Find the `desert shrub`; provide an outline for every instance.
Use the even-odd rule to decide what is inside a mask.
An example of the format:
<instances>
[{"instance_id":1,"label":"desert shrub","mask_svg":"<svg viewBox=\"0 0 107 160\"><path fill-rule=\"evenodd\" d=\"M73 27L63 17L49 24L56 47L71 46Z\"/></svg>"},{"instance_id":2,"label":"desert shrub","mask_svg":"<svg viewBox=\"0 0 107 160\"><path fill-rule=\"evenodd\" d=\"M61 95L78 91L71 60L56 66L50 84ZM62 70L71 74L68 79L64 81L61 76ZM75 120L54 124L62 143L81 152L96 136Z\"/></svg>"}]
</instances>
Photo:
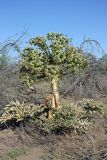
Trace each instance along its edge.
<instances>
[{"instance_id":1,"label":"desert shrub","mask_svg":"<svg viewBox=\"0 0 107 160\"><path fill-rule=\"evenodd\" d=\"M96 113L99 113L101 115L103 112L103 104L100 102L96 101L92 99L83 99L75 103L70 103L68 102L63 104L62 108L61 108L58 110L54 110L52 114L53 114L53 118L49 119L45 119L47 118L42 115L41 116L37 118L37 115L34 121L39 127L40 125L41 130L42 130L47 133L61 133L75 131L75 132L80 131L85 132L94 121L93 117L94 117ZM92 115L94 116L90 116L90 114Z\"/></svg>"},{"instance_id":2,"label":"desert shrub","mask_svg":"<svg viewBox=\"0 0 107 160\"><path fill-rule=\"evenodd\" d=\"M95 100L93 99L82 99L82 100L78 102L78 105L82 107L84 109L86 109L84 110L88 113L98 112L102 114L103 113L102 108L103 110L103 103Z\"/></svg>"},{"instance_id":3,"label":"desert shrub","mask_svg":"<svg viewBox=\"0 0 107 160\"><path fill-rule=\"evenodd\" d=\"M46 120L43 124L43 129L49 133L52 132L58 133L62 133L73 130L73 131L77 131L79 129L85 130L88 129L89 124L90 124L87 118L84 118L85 112L81 107L75 106L66 106L59 110L54 112L53 114L53 118L49 120Z\"/></svg>"},{"instance_id":4,"label":"desert shrub","mask_svg":"<svg viewBox=\"0 0 107 160\"><path fill-rule=\"evenodd\" d=\"M93 117L95 116L95 112L96 113L102 114L103 104L97 101L89 99L84 99L80 101L79 101L76 103L71 103L69 102L63 103L63 105L60 109L51 111L52 113L52 118L48 119L47 119L46 115L49 108L38 105L31 104L21 103L18 101L9 103L4 109L4 112L0 118L0 122L3 123L7 122L8 121L15 120L15 122L23 122L37 127L43 133L49 134L51 133L55 133L59 134L60 133L64 133L73 131L78 132L85 132L93 122L94 121ZM93 115L90 119L90 114Z\"/></svg>"},{"instance_id":5,"label":"desert shrub","mask_svg":"<svg viewBox=\"0 0 107 160\"><path fill-rule=\"evenodd\" d=\"M17 121L16 122L22 121L27 117L32 117L36 111L38 106L36 106L33 104L27 104L23 102L21 104L17 99L16 102L13 101L6 105L6 108L5 106L4 111L0 118L0 122L2 123L6 123L5 122L13 119Z\"/></svg>"}]
</instances>

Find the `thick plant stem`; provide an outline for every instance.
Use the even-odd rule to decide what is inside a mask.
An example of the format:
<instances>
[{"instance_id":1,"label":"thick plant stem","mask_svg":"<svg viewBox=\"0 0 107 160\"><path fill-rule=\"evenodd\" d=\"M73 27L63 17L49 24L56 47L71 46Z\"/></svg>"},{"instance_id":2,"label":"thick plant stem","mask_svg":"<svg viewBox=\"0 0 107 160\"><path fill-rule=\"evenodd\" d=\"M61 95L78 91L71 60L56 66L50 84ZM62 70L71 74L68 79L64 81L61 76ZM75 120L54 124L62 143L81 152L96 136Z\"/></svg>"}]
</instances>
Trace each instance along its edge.
<instances>
[{"instance_id":1,"label":"thick plant stem","mask_svg":"<svg viewBox=\"0 0 107 160\"><path fill-rule=\"evenodd\" d=\"M59 93L57 87L57 81L54 79L52 79L51 84L51 96L48 97L50 97L50 101L51 107L47 114L47 117L48 119L52 118L52 109L56 109L60 108L59 101Z\"/></svg>"},{"instance_id":2,"label":"thick plant stem","mask_svg":"<svg viewBox=\"0 0 107 160\"><path fill-rule=\"evenodd\" d=\"M57 108L58 109L60 107L59 102L59 94L57 86L57 81L54 79L52 79L51 84L52 98L52 106L51 107L56 109Z\"/></svg>"}]
</instances>

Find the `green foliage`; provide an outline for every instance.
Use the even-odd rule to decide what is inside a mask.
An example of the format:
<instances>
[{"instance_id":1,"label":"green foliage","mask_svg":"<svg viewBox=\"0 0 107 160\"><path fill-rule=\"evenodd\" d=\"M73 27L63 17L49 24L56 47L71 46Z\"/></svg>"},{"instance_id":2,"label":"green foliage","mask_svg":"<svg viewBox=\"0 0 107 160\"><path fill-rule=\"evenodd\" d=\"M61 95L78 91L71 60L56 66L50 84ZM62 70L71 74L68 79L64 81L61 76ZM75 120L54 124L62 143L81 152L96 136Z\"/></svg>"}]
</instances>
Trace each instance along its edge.
<instances>
[{"instance_id":1,"label":"green foliage","mask_svg":"<svg viewBox=\"0 0 107 160\"><path fill-rule=\"evenodd\" d=\"M100 101L100 103L92 99L93 100L86 99L84 99L79 101L75 104L76 103L68 103L68 102L63 104L63 107L58 110L54 110L52 114L53 116L53 118L49 119L45 119L47 118L43 115L42 115L37 118L38 117L34 115L34 116L31 122L36 123L39 127L40 125L41 130L42 130L47 133L63 133L69 131L84 131L88 130L89 126L92 124L93 120L92 117L90 120L90 114L94 114L92 115L95 116L95 113L100 113L100 114L104 113L102 111L104 106L103 105Z\"/></svg>"},{"instance_id":2,"label":"green foliage","mask_svg":"<svg viewBox=\"0 0 107 160\"><path fill-rule=\"evenodd\" d=\"M18 148L14 149L8 152L8 153L1 156L0 155L0 160L16 160L18 157L27 153L27 150L24 148Z\"/></svg>"},{"instance_id":3,"label":"green foliage","mask_svg":"<svg viewBox=\"0 0 107 160\"><path fill-rule=\"evenodd\" d=\"M0 123L5 123L5 122L13 119L17 121L18 123L18 121L22 121L27 117L32 117L36 111L38 106L36 106L33 104L19 103L21 102L17 101L15 102L11 102L5 106L7 107L4 108L4 112L1 116L0 119Z\"/></svg>"},{"instance_id":4,"label":"green foliage","mask_svg":"<svg viewBox=\"0 0 107 160\"><path fill-rule=\"evenodd\" d=\"M87 64L87 60L85 58L82 54L78 52L77 48L76 48L72 46L71 45L68 49L66 56L66 61L65 66L67 70L68 68L68 70L73 72L77 72L85 68Z\"/></svg>"},{"instance_id":5,"label":"green foliage","mask_svg":"<svg viewBox=\"0 0 107 160\"><path fill-rule=\"evenodd\" d=\"M46 116L47 112L47 108L39 106L40 105L36 106L34 104L30 104L20 103L19 101L13 102L12 102L9 104L4 108L4 112L0 118L0 123L4 123L7 121L14 119L18 122L19 121L25 121L28 116L30 118L26 120L28 122L33 125L33 124L38 126L39 129L46 133L63 133L69 131L83 131L87 130L92 123L92 117L90 120L90 114L95 116L95 113L99 113L102 114L103 108L104 107L103 104L93 100L88 99L84 99L80 101L79 101L76 103L72 103L66 102L68 103L63 103L63 107L57 110L57 109L52 111L52 117L51 119L47 119Z\"/></svg>"},{"instance_id":6,"label":"green foliage","mask_svg":"<svg viewBox=\"0 0 107 160\"><path fill-rule=\"evenodd\" d=\"M87 114L88 113L98 112L102 114L104 112L102 110L104 106L102 102L96 101L93 99L84 99L77 104L82 107L82 108L86 110Z\"/></svg>"},{"instance_id":7,"label":"green foliage","mask_svg":"<svg viewBox=\"0 0 107 160\"><path fill-rule=\"evenodd\" d=\"M54 132L57 133L63 133L67 131L71 131L84 130L88 129L88 127L90 124L90 123L87 118L88 117L84 118L86 113L85 110L80 107L76 105L72 104L72 105L65 106L59 110L54 111L53 114L53 118L51 119L42 119L43 121L42 126L43 124L42 128L45 132L50 133Z\"/></svg>"},{"instance_id":8,"label":"green foliage","mask_svg":"<svg viewBox=\"0 0 107 160\"><path fill-rule=\"evenodd\" d=\"M64 73L65 75L66 69L68 72L75 72L85 68L85 67L87 64L87 62L82 53L79 52L77 48L71 45L70 44L70 39L66 36L65 36L61 33L57 33L49 32L46 37L40 36L36 37L31 39L29 43L30 47L24 49L22 53L22 59L20 63L20 69L21 77L26 83L27 81L28 86L37 80L37 79L46 78L49 80L54 78L56 79L60 78Z\"/></svg>"}]
</instances>

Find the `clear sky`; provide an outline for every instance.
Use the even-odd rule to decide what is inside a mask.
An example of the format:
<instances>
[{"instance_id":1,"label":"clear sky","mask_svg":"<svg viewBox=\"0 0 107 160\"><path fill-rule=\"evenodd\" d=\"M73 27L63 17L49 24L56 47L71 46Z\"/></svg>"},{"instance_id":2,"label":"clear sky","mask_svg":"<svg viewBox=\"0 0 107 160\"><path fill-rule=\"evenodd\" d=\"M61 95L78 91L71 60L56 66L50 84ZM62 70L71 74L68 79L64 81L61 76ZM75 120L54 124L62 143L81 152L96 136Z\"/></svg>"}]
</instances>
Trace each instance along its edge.
<instances>
[{"instance_id":1,"label":"clear sky","mask_svg":"<svg viewBox=\"0 0 107 160\"><path fill-rule=\"evenodd\" d=\"M79 45L81 41L82 41L84 36L86 37L90 37L99 41L106 52L107 50L107 0L0 0L0 41L2 41L6 39L10 36L17 34L15 33L19 33L19 34L23 31L25 26L31 36L38 35L44 35L48 32L50 31L55 32L62 32L72 38L73 38L73 42L75 45Z\"/></svg>"}]
</instances>

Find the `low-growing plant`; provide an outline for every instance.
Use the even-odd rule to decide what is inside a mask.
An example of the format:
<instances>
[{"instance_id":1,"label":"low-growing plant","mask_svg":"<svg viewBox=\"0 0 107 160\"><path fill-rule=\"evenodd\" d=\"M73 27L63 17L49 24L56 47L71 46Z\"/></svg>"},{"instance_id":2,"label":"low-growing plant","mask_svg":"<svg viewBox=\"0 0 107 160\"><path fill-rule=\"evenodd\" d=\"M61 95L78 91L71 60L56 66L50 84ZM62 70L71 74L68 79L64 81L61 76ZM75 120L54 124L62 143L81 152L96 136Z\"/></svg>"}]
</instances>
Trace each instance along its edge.
<instances>
[{"instance_id":1,"label":"low-growing plant","mask_svg":"<svg viewBox=\"0 0 107 160\"><path fill-rule=\"evenodd\" d=\"M62 133L67 132L72 130L73 131L79 130L79 129L83 130L87 130L89 125L91 124L88 119L85 115L86 115L86 111L81 107L73 104L66 106L64 106L58 110L53 110L52 114L53 118L49 119L48 119L42 115L37 119L33 122L40 126L40 129L45 132L48 133Z\"/></svg>"},{"instance_id":2,"label":"low-growing plant","mask_svg":"<svg viewBox=\"0 0 107 160\"><path fill-rule=\"evenodd\" d=\"M32 117L37 110L38 106L36 106L33 104L27 104L23 102L21 104L17 99L16 102L13 101L6 105L5 109L4 107L4 112L1 116L0 119L0 123L5 123L5 122L13 119L17 121L18 123L18 121L22 121L27 117Z\"/></svg>"},{"instance_id":3,"label":"low-growing plant","mask_svg":"<svg viewBox=\"0 0 107 160\"><path fill-rule=\"evenodd\" d=\"M18 157L23 155L26 154L27 154L27 149L25 148L18 148L14 149L8 152L8 153L1 156L0 155L0 160L16 160L17 157L18 159Z\"/></svg>"},{"instance_id":4,"label":"low-growing plant","mask_svg":"<svg viewBox=\"0 0 107 160\"><path fill-rule=\"evenodd\" d=\"M97 101L93 99L84 99L78 102L79 107L80 106L84 109L85 109L87 113L89 113L98 112L102 114L102 110L103 106L104 106L102 102Z\"/></svg>"},{"instance_id":5,"label":"low-growing plant","mask_svg":"<svg viewBox=\"0 0 107 160\"><path fill-rule=\"evenodd\" d=\"M27 123L34 125L35 125L41 130L45 133L62 133L74 131L86 131L92 123L93 116L92 115L90 119L90 114L98 113L102 114L103 105L100 101L100 104L98 101L87 99L83 99L76 103L70 103L68 102L63 104L63 107L59 108L59 110L55 109L52 111L51 109L52 118L48 120L45 113L47 113L47 107L45 106L36 105L32 104L21 103L18 101L9 103L4 109L4 112L0 118L0 122L3 123L4 123L7 121L14 119L18 122L22 121L27 120Z\"/></svg>"},{"instance_id":6,"label":"low-growing plant","mask_svg":"<svg viewBox=\"0 0 107 160\"><path fill-rule=\"evenodd\" d=\"M84 99L77 102L78 103L73 103L72 101L71 105L69 102L63 104L65 105L58 110L53 110L52 115L53 118L49 119L48 119L42 115L37 119L37 116L34 123L37 123L44 132L49 133L62 133L70 131L84 131L88 130L89 126L93 123L93 119L91 118L90 120L90 114L98 113L101 114L103 113L103 104L100 102L94 100L88 99Z\"/></svg>"}]
</instances>

